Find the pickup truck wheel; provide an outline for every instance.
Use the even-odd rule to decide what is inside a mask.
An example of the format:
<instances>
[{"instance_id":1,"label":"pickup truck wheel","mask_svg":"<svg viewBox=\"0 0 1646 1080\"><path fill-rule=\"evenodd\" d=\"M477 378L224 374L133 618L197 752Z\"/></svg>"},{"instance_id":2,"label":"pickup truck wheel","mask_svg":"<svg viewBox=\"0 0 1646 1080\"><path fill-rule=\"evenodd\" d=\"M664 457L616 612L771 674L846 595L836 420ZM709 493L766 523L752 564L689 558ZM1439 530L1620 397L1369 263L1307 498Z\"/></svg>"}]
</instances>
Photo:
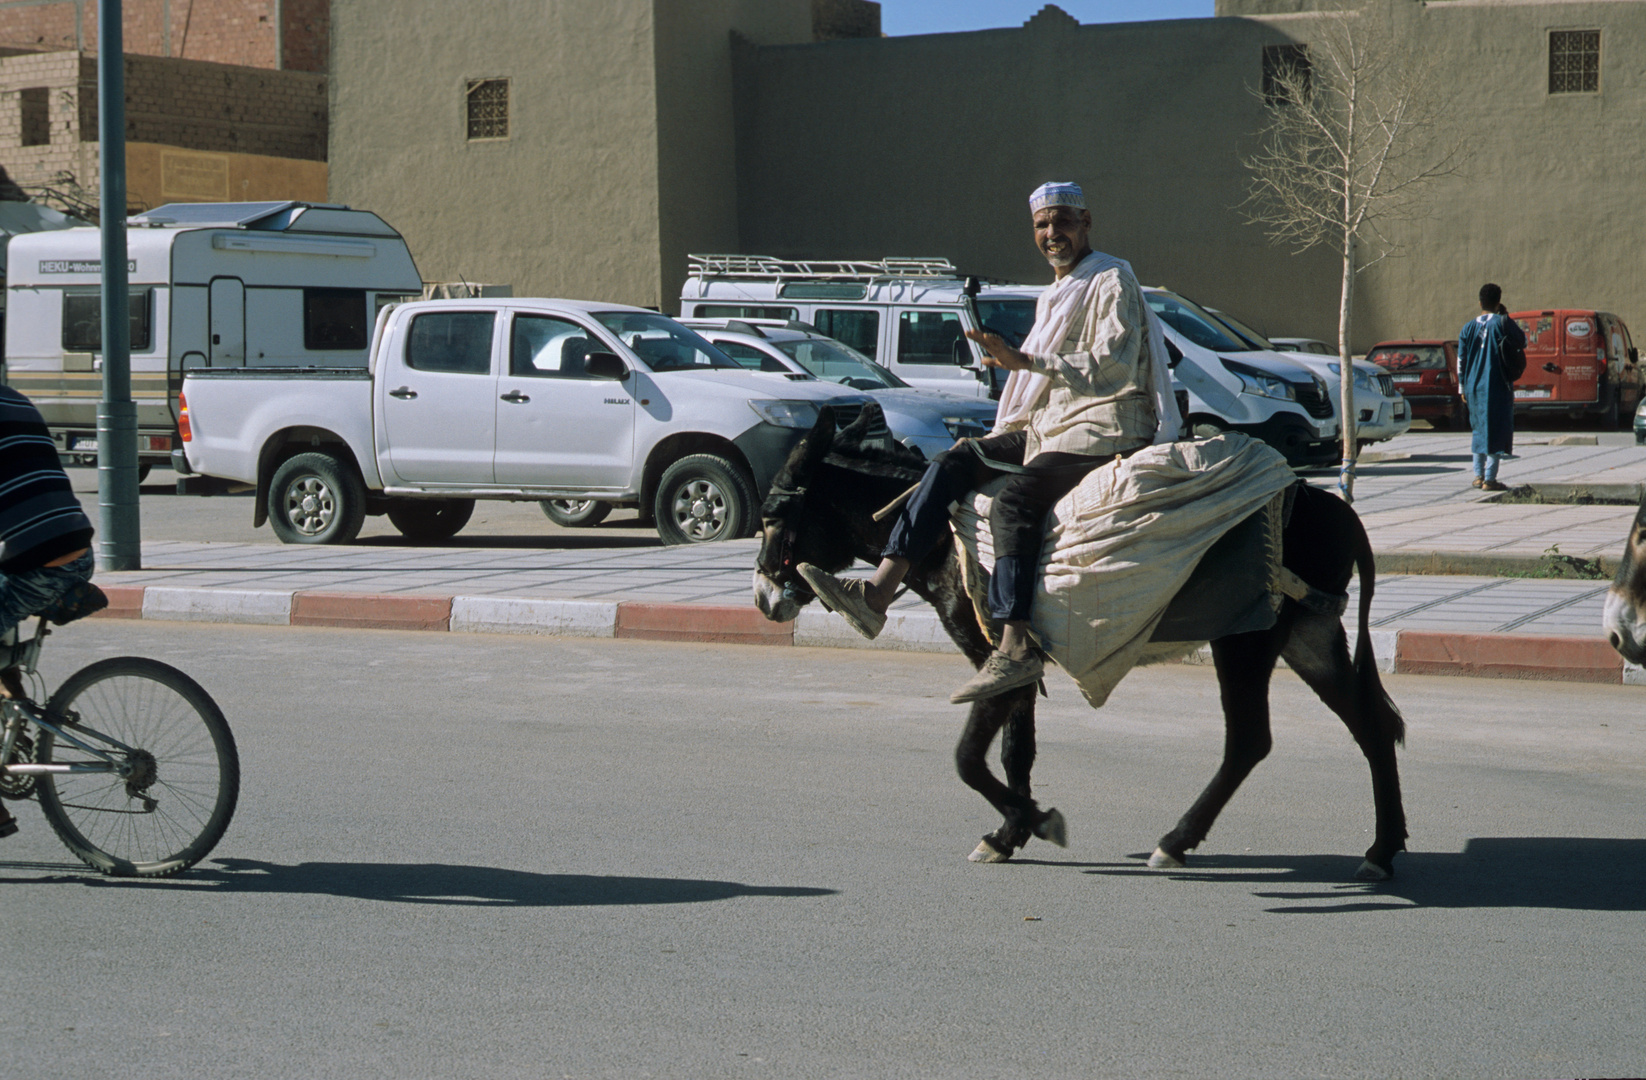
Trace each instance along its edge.
<instances>
[{"instance_id":1,"label":"pickup truck wheel","mask_svg":"<svg viewBox=\"0 0 1646 1080\"><path fill-rule=\"evenodd\" d=\"M460 498L446 499L409 499L394 502L387 511L388 520L408 539L420 542L435 542L447 539L458 533L469 522L475 507L475 500Z\"/></svg>"},{"instance_id":2,"label":"pickup truck wheel","mask_svg":"<svg viewBox=\"0 0 1646 1080\"><path fill-rule=\"evenodd\" d=\"M753 485L733 463L717 455L693 454L676 461L663 473L654 501L656 529L666 544L698 543L745 537L752 531L756 502Z\"/></svg>"},{"instance_id":3,"label":"pickup truck wheel","mask_svg":"<svg viewBox=\"0 0 1646 1080\"><path fill-rule=\"evenodd\" d=\"M296 455L282 463L275 471L269 489L267 510L271 528L282 542L306 544L345 544L356 538L364 522L365 492L363 483L352 469L329 454L310 452Z\"/></svg>"},{"instance_id":4,"label":"pickup truck wheel","mask_svg":"<svg viewBox=\"0 0 1646 1080\"><path fill-rule=\"evenodd\" d=\"M596 500L545 499L540 501L541 510L551 521L563 527L587 528L596 526L608 516L612 509L609 503Z\"/></svg>"}]
</instances>

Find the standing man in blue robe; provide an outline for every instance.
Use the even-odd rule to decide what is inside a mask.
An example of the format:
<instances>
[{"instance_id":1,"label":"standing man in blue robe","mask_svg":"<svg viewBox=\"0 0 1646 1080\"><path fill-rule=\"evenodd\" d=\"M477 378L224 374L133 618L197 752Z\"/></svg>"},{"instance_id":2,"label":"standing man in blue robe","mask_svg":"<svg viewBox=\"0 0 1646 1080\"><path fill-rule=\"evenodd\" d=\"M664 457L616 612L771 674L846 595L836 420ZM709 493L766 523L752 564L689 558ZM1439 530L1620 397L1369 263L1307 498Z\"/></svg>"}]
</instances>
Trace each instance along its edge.
<instances>
[{"instance_id":1,"label":"standing man in blue robe","mask_svg":"<svg viewBox=\"0 0 1646 1080\"><path fill-rule=\"evenodd\" d=\"M1526 337L1516 322L1508 317L1501 303L1501 287L1490 282L1479 289L1481 314L1464 325L1458 339L1459 381L1470 415L1474 475L1472 486L1489 491L1507 490L1497 478L1500 459L1512 453L1514 396L1504 368L1505 342L1524 350Z\"/></svg>"}]
</instances>

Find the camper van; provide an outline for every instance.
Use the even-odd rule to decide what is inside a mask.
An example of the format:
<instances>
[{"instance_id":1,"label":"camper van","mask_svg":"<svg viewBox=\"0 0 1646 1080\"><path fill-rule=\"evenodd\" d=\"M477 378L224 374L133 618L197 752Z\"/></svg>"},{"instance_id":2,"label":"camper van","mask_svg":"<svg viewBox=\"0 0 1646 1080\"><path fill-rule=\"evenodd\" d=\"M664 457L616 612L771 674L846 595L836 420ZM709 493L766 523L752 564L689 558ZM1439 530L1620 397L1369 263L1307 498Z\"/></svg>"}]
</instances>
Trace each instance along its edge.
<instances>
[{"instance_id":1,"label":"camper van","mask_svg":"<svg viewBox=\"0 0 1646 1080\"><path fill-rule=\"evenodd\" d=\"M176 396L184 369L365 367L376 313L387 303L420 298L423 284L402 236L374 214L341 206L295 202L169 204L129 219L127 233L132 395L137 408L139 469L170 463L176 443ZM9 245L5 334L6 382L36 403L67 462L95 464L97 410L101 395L101 238L96 228L75 228L13 237Z\"/></svg>"}]
</instances>

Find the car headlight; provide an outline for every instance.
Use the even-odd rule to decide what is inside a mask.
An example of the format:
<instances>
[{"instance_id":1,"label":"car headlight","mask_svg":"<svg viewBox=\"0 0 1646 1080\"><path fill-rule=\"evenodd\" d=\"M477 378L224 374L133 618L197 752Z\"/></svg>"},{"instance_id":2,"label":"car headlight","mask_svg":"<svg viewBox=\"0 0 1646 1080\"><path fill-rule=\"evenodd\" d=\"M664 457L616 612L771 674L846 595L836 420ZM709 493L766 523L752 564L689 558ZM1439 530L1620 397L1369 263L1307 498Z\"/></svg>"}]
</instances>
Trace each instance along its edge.
<instances>
[{"instance_id":1,"label":"car headlight","mask_svg":"<svg viewBox=\"0 0 1646 1080\"><path fill-rule=\"evenodd\" d=\"M802 400L750 400L749 405L765 423L784 428L811 429L817 421L820 412L816 403Z\"/></svg>"},{"instance_id":2,"label":"car headlight","mask_svg":"<svg viewBox=\"0 0 1646 1080\"><path fill-rule=\"evenodd\" d=\"M1224 358L1220 358L1226 368L1241 381L1243 392L1279 400L1296 401L1296 388L1285 380L1268 373L1241 363Z\"/></svg>"},{"instance_id":3,"label":"car headlight","mask_svg":"<svg viewBox=\"0 0 1646 1080\"><path fill-rule=\"evenodd\" d=\"M1356 391L1370 395L1381 395L1381 390L1377 383L1376 376L1356 367L1353 376L1353 384ZM1341 368L1341 363L1332 363L1327 366L1335 380L1333 386L1340 386Z\"/></svg>"},{"instance_id":4,"label":"car headlight","mask_svg":"<svg viewBox=\"0 0 1646 1080\"><path fill-rule=\"evenodd\" d=\"M982 418L966 416L945 416L942 421L950 436L955 439L972 438L979 438L987 435L992 428L992 424Z\"/></svg>"}]
</instances>

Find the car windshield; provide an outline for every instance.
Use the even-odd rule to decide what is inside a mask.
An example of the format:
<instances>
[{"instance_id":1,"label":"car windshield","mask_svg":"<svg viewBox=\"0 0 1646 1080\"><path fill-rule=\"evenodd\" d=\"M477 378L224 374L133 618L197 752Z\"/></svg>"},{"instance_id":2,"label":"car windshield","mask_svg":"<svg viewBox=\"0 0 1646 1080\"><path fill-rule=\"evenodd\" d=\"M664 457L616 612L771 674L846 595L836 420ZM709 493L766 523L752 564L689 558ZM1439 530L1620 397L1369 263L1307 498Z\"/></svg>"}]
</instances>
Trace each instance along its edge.
<instances>
[{"instance_id":1,"label":"car windshield","mask_svg":"<svg viewBox=\"0 0 1646 1080\"><path fill-rule=\"evenodd\" d=\"M1231 352L1253 351L1251 347L1236 339L1233 333L1197 306L1176 295L1159 291L1145 292L1146 302L1160 319L1195 344L1214 351Z\"/></svg>"},{"instance_id":2,"label":"car windshield","mask_svg":"<svg viewBox=\"0 0 1646 1080\"><path fill-rule=\"evenodd\" d=\"M1223 312L1212 312L1224 326L1246 342L1250 343L1254 349L1275 351L1276 346L1261 334L1234 317Z\"/></svg>"},{"instance_id":3,"label":"car windshield","mask_svg":"<svg viewBox=\"0 0 1646 1080\"><path fill-rule=\"evenodd\" d=\"M619 338L655 372L666 372L709 369L742 369L739 365L699 335L670 318L656 313L619 311L596 313L594 317Z\"/></svg>"},{"instance_id":4,"label":"car windshield","mask_svg":"<svg viewBox=\"0 0 1646 1080\"><path fill-rule=\"evenodd\" d=\"M1447 367L1445 351L1441 345L1402 345L1378 347L1366 359L1384 369L1393 372L1423 370L1442 370Z\"/></svg>"},{"instance_id":5,"label":"car windshield","mask_svg":"<svg viewBox=\"0 0 1646 1080\"><path fill-rule=\"evenodd\" d=\"M987 331L997 333L1015 348L1019 348L1033 327L1036 306L1034 301L1025 299L1009 300L993 300L981 299L976 302L977 312L983 327Z\"/></svg>"},{"instance_id":6,"label":"car windshield","mask_svg":"<svg viewBox=\"0 0 1646 1080\"><path fill-rule=\"evenodd\" d=\"M772 342L783 352L811 374L819 378L862 390L876 390L892 388L906 388L909 384L854 350L834 341L820 338Z\"/></svg>"}]
</instances>

